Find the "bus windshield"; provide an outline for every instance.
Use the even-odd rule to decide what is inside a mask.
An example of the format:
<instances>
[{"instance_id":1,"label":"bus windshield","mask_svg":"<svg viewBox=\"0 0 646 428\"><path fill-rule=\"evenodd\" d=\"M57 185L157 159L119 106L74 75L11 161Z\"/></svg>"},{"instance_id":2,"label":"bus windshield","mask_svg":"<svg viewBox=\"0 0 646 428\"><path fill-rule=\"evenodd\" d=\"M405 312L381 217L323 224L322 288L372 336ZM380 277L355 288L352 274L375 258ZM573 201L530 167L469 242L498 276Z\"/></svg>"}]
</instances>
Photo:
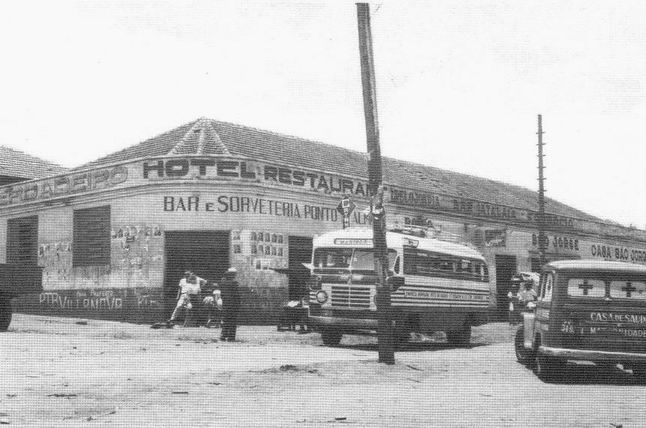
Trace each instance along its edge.
<instances>
[{"instance_id":1,"label":"bus windshield","mask_svg":"<svg viewBox=\"0 0 646 428\"><path fill-rule=\"evenodd\" d=\"M370 249L334 248L319 248L314 251L314 269L345 269L355 271L365 271L374 272L374 250ZM388 270L393 272L397 256L396 250L388 250Z\"/></svg>"}]
</instances>

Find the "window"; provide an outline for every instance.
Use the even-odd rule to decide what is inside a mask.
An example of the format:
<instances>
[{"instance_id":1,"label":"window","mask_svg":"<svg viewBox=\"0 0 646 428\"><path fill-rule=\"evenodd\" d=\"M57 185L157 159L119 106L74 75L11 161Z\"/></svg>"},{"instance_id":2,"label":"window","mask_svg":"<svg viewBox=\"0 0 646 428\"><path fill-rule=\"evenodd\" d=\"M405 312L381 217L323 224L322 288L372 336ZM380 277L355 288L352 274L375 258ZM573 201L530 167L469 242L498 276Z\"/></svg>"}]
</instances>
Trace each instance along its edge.
<instances>
[{"instance_id":1,"label":"window","mask_svg":"<svg viewBox=\"0 0 646 428\"><path fill-rule=\"evenodd\" d=\"M101 206L92 208L75 210L73 216L73 248L72 263L74 267L110 265L110 206Z\"/></svg>"},{"instance_id":2,"label":"window","mask_svg":"<svg viewBox=\"0 0 646 428\"><path fill-rule=\"evenodd\" d=\"M463 259L458 261L457 266L457 272L468 274L470 277L473 272L473 261Z\"/></svg>"},{"instance_id":3,"label":"window","mask_svg":"<svg viewBox=\"0 0 646 428\"><path fill-rule=\"evenodd\" d=\"M488 281L488 272L485 264L476 260L463 259L452 256L420 250L405 249L404 256L404 274L412 275L431 276L449 276L453 278L474 279Z\"/></svg>"},{"instance_id":4,"label":"window","mask_svg":"<svg viewBox=\"0 0 646 428\"><path fill-rule=\"evenodd\" d=\"M553 290L553 275L550 273L546 273L541 280L540 295L539 299L546 302L550 302L552 298Z\"/></svg>"},{"instance_id":5,"label":"window","mask_svg":"<svg viewBox=\"0 0 646 428\"><path fill-rule=\"evenodd\" d=\"M27 264L36 265L38 254L38 216L25 217L12 219L7 220L7 263L12 264Z\"/></svg>"},{"instance_id":6,"label":"window","mask_svg":"<svg viewBox=\"0 0 646 428\"><path fill-rule=\"evenodd\" d=\"M610 298L617 298L646 301L646 282L640 281L612 280L610 283Z\"/></svg>"},{"instance_id":7,"label":"window","mask_svg":"<svg viewBox=\"0 0 646 428\"><path fill-rule=\"evenodd\" d=\"M315 268L324 268L351 269L355 271L361 271L374 272L374 251L369 249L333 248L318 248L314 254L314 264ZM388 269L392 272L397 256L396 250L388 250Z\"/></svg>"},{"instance_id":8,"label":"window","mask_svg":"<svg viewBox=\"0 0 646 428\"><path fill-rule=\"evenodd\" d=\"M606 291L606 282L600 279L582 278L570 278L568 281L568 295L572 297L595 298L601 298L605 297Z\"/></svg>"}]
</instances>

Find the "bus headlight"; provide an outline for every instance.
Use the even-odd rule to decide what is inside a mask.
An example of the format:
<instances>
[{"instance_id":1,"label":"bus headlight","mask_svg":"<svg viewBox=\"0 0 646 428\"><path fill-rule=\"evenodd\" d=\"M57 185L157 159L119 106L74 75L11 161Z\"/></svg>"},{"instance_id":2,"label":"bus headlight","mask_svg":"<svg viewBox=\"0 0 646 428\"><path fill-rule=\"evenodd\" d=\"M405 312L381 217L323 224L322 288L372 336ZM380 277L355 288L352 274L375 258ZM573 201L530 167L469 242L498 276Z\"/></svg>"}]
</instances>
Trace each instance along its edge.
<instances>
[{"instance_id":1,"label":"bus headlight","mask_svg":"<svg viewBox=\"0 0 646 428\"><path fill-rule=\"evenodd\" d=\"M326 291L321 290L316 293L316 298L317 302L321 304L325 303L328 299L328 295Z\"/></svg>"},{"instance_id":2,"label":"bus headlight","mask_svg":"<svg viewBox=\"0 0 646 428\"><path fill-rule=\"evenodd\" d=\"M321 277L319 276L311 276L306 282L306 286L312 291L320 290L321 286Z\"/></svg>"}]
</instances>

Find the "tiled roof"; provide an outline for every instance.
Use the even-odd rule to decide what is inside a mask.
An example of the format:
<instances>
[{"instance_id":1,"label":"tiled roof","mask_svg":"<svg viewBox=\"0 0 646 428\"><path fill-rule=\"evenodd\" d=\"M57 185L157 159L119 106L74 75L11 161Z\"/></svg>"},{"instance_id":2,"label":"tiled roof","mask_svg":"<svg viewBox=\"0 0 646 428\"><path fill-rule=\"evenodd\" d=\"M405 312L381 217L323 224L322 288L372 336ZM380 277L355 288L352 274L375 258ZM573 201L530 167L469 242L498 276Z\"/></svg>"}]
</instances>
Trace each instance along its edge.
<instances>
[{"instance_id":1,"label":"tiled roof","mask_svg":"<svg viewBox=\"0 0 646 428\"><path fill-rule=\"evenodd\" d=\"M58 174L67 171L67 168L61 166L41 159L17 150L4 146L0 146L0 176L9 177L13 177L23 179L36 179Z\"/></svg>"},{"instance_id":2,"label":"tiled roof","mask_svg":"<svg viewBox=\"0 0 646 428\"><path fill-rule=\"evenodd\" d=\"M350 150L327 144L215 120L202 118L102 158L78 168L124 161L142 157L190 154L210 154L239 155L277 163L282 163L344 175L367 177L367 157L365 153ZM384 181L402 187L463 197L519 208L538 211L536 192L522 187L492 180L449 171L425 165L384 157L383 162ZM602 220L546 197L546 212L554 214L595 221Z\"/></svg>"}]
</instances>

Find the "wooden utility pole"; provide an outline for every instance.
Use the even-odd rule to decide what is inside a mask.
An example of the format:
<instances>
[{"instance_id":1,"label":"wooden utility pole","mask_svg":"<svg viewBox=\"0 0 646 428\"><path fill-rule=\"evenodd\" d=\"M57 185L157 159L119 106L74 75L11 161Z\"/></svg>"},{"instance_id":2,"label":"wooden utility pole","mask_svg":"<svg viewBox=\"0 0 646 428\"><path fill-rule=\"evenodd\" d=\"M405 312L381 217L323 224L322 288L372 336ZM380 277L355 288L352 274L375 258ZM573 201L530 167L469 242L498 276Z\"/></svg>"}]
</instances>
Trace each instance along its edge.
<instances>
[{"instance_id":1,"label":"wooden utility pole","mask_svg":"<svg viewBox=\"0 0 646 428\"><path fill-rule=\"evenodd\" d=\"M358 30L365 120L367 140L368 160L369 192L372 199L371 206L375 271L377 276L377 293L376 297L378 321L378 341L379 363L394 364L393 328L391 308L391 292L389 283L386 281L388 264L385 224L385 214L383 204L382 165L380 150L375 81L369 6L367 3L357 3Z\"/></svg>"},{"instance_id":2,"label":"wooden utility pole","mask_svg":"<svg viewBox=\"0 0 646 428\"><path fill-rule=\"evenodd\" d=\"M540 265L543 266L546 262L546 252L548 243L545 231L545 207L544 170L543 157L544 159L543 148L544 145L542 137L544 133L542 129L542 115L538 114L538 145L538 180L539 184L538 197L538 208L539 208L537 220L538 234L538 242Z\"/></svg>"}]
</instances>

